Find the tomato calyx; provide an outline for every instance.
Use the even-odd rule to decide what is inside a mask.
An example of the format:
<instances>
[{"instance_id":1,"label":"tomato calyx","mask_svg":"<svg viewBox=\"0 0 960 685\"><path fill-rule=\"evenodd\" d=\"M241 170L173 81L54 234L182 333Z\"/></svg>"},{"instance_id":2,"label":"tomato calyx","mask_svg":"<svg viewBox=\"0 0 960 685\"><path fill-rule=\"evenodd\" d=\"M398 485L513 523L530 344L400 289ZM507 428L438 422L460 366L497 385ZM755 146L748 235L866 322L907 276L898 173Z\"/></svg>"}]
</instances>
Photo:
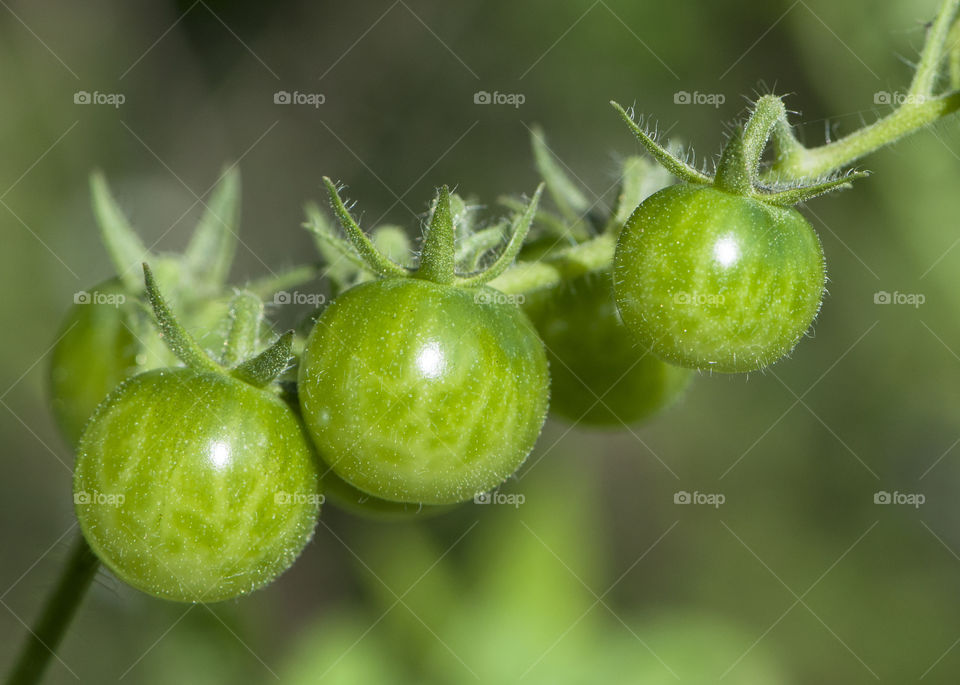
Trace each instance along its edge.
<instances>
[{"instance_id":1,"label":"tomato calyx","mask_svg":"<svg viewBox=\"0 0 960 685\"><path fill-rule=\"evenodd\" d=\"M230 328L220 361L213 359L179 322L162 295L153 273L147 263L142 263L146 295L162 338L171 351L189 368L200 373L211 373L229 376L259 388L267 386L288 368L293 357L292 350L294 331L287 331L260 353L253 355L263 318L263 304L259 297L244 291L239 292L231 301Z\"/></svg>"},{"instance_id":2,"label":"tomato calyx","mask_svg":"<svg viewBox=\"0 0 960 685\"><path fill-rule=\"evenodd\" d=\"M636 123L631 114L616 102L610 101L638 140L661 165L680 180L689 184L709 186L732 194L757 200L778 206L791 206L831 192L851 187L853 181L867 176L868 172L852 171L841 175L806 179L797 182L768 184L762 181L760 171L762 155L772 137L777 140L779 149L792 138L785 108L780 97L767 94L759 99L744 124L734 130L723 149L714 175L710 175L694 167L658 143L652 134Z\"/></svg>"},{"instance_id":3,"label":"tomato calyx","mask_svg":"<svg viewBox=\"0 0 960 685\"><path fill-rule=\"evenodd\" d=\"M446 186L440 188L432 205L418 263L414 265L399 262L397 253L403 254L405 246L395 233L384 227L370 237L362 230L340 197L339 188L328 177L324 177L332 210L342 226L346 238L336 235L315 210L307 209L312 222L306 225L314 234L323 253L332 253L349 261L355 271L365 272L365 278L418 278L439 284L468 288L480 287L495 279L514 263L526 239L543 191L543 183L538 187L531 200L516 212L512 220L477 230L473 227L470 209L463 200ZM483 265L484 258L499 247L498 253L487 266ZM354 282L366 280L362 275L354 278Z\"/></svg>"}]
</instances>

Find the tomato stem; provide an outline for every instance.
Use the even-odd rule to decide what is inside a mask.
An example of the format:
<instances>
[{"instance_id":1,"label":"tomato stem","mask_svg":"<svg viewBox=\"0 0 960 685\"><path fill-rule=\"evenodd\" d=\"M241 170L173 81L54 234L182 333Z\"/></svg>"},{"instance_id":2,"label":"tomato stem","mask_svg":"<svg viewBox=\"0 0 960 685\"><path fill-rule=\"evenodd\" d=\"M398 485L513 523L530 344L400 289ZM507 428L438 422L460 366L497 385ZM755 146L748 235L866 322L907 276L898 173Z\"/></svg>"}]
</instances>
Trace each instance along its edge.
<instances>
[{"instance_id":1,"label":"tomato stem","mask_svg":"<svg viewBox=\"0 0 960 685\"><path fill-rule=\"evenodd\" d=\"M812 177L822 177L838 171L867 155L899 140L960 109L960 24L954 24L960 4L960 0L944 0L936 18L931 26L909 90L902 103L887 116L836 141L814 148L807 148L797 141L784 114L778 122L774 135L775 162L764 178L770 182L797 181ZM933 92L946 57L949 61L948 69L952 91L938 95Z\"/></svg>"},{"instance_id":2,"label":"tomato stem","mask_svg":"<svg viewBox=\"0 0 960 685\"><path fill-rule=\"evenodd\" d=\"M521 261L516 263L495 279L489 282L489 286L508 294L527 293L556 286L586 273L610 270L612 264L616 242L616 236L605 233L587 241L562 250L540 261L532 262Z\"/></svg>"},{"instance_id":3,"label":"tomato stem","mask_svg":"<svg viewBox=\"0 0 960 685\"><path fill-rule=\"evenodd\" d=\"M29 633L7 681L8 685L31 685L39 682L52 656L56 656L55 652L99 567L99 560L81 535L75 544L54 592L49 597L39 619Z\"/></svg>"},{"instance_id":4,"label":"tomato stem","mask_svg":"<svg viewBox=\"0 0 960 685\"><path fill-rule=\"evenodd\" d=\"M455 277L455 232L452 215L449 188L445 185L439 189L423 245L419 267L414 273L415 277L441 284L451 284Z\"/></svg>"},{"instance_id":5,"label":"tomato stem","mask_svg":"<svg viewBox=\"0 0 960 685\"><path fill-rule=\"evenodd\" d=\"M908 94L922 100L926 97L932 95L941 67L941 63L948 48L948 39L954 19L960 6L960 0L944 0L938 15L929 29L925 43Z\"/></svg>"},{"instance_id":6,"label":"tomato stem","mask_svg":"<svg viewBox=\"0 0 960 685\"><path fill-rule=\"evenodd\" d=\"M734 132L728 140L724 148L717 168L714 186L719 189L738 195L747 196L753 193L753 173L748 164L744 133L738 130Z\"/></svg>"},{"instance_id":7,"label":"tomato stem","mask_svg":"<svg viewBox=\"0 0 960 685\"><path fill-rule=\"evenodd\" d=\"M955 91L946 95L913 104L905 104L885 117L836 141L814 148L806 148L799 145L778 150L775 162L764 178L770 182L796 180L812 177L820 177L838 171L861 158L906 136L960 109L960 91ZM782 133L775 138L775 145L782 146L784 138Z\"/></svg>"}]
</instances>

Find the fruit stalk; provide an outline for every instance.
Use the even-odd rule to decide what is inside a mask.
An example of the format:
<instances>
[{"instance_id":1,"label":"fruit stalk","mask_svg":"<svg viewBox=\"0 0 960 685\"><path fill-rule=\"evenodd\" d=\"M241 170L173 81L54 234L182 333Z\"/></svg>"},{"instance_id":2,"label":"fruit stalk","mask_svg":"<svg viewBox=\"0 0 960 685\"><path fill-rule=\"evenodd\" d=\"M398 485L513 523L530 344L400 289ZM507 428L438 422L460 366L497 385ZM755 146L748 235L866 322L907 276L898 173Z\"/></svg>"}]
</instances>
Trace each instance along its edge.
<instances>
[{"instance_id":1,"label":"fruit stalk","mask_svg":"<svg viewBox=\"0 0 960 685\"><path fill-rule=\"evenodd\" d=\"M7 681L8 685L30 685L38 683L56 650L99 567L99 561L81 535L77 540L53 594L49 598L39 620L30 631Z\"/></svg>"}]
</instances>

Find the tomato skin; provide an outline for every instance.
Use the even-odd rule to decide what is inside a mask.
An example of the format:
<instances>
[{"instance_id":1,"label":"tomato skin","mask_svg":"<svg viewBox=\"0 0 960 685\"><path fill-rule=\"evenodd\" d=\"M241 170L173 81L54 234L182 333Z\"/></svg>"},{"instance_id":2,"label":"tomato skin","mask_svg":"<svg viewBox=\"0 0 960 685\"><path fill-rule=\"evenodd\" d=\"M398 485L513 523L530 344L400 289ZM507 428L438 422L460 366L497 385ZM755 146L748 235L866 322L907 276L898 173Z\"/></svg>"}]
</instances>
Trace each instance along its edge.
<instances>
[{"instance_id":1,"label":"tomato skin","mask_svg":"<svg viewBox=\"0 0 960 685\"><path fill-rule=\"evenodd\" d=\"M594 427L620 427L642 421L670 404L680 396L692 380L693 372L664 362L639 346L620 319L614 300L611 274L607 272L583 276L553 289L528 295L523 308L535 325L546 347L551 371L551 413L579 426Z\"/></svg>"},{"instance_id":2,"label":"tomato skin","mask_svg":"<svg viewBox=\"0 0 960 685\"><path fill-rule=\"evenodd\" d=\"M86 423L100 402L117 386L136 371L138 342L129 327L130 311L137 304L126 293L119 280L115 278L104 282L89 291L93 297L111 296L112 302L121 295L127 300L119 305L100 303L95 298L89 303L75 303L68 311L51 354L48 379L51 403L55 421L70 444L76 445Z\"/></svg>"},{"instance_id":3,"label":"tomato skin","mask_svg":"<svg viewBox=\"0 0 960 685\"><path fill-rule=\"evenodd\" d=\"M267 584L291 565L312 536L321 502L316 457L294 412L277 396L226 376L178 368L147 371L126 381L100 405L84 431L79 447L74 477L76 512L83 534L103 563L125 582L151 595L180 602L217 601L241 595Z\"/></svg>"},{"instance_id":4,"label":"tomato skin","mask_svg":"<svg viewBox=\"0 0 960 685\"><path fill-rule=\"evenodd\" d=\"M323 312L308 340L300 366L299 393L303 416L320 455L340 477L358 489L385 500L450 505L491 489L515 472L532 449L546 417L550 378L544 348L530 322L515 305L498 303L499 293L488 288L467 289L411 278L396 278L362 284L342 294Z\"/></svg>"},{"instance_id":5,"label":"tomato skin","mask_svg":"<svg viewBox=\"0 0 960 685\"><path fill-rule=\"evenodd\" d=\"M818 237L799 212L708 187L682 184L663 189L646 199L628 219L619 238L614 261L615 296L622 319L641 344L666 361L683 366L732 373L758 370L788 354L808 329L819 311L825 284L824 256Z\"/></svg>"}]
</instances>

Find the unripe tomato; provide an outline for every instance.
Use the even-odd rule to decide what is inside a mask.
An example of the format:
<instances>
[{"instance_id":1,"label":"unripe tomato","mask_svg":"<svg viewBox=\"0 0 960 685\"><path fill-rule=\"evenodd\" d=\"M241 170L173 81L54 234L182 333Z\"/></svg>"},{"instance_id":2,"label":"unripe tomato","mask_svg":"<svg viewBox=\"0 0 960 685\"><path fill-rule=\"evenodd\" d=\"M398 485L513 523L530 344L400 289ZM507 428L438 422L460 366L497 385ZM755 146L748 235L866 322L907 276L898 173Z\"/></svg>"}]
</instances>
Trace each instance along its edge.
<instances>
[{"instance_id":1,"label":"unripe tomato","mask_svg":"<svg viewBox=\"0 0 960 685\"><path fill-rule=\"evenodd\" d=\"M126 293L118 279L110 279L82 295L70 309L65 317L58 340L51 353L49 372L50 397L55 420L72 446L77 444L84 426L100 402L117 386L136 371L139 344L129 327L131 310L137 304Z\"/></svg>"},{"instance_id":2,"label":"unripe tomato","mask_svg":"<svg viewBox=\"0 0 960 685\"><path fill-rule=\"evenodd\" d=\"M125 382L100 405L81 436L74 476L75 509L83 534L98 557L122 580L149 594L176 601L211 602L238 596L267 584L291 565L312 536L321 500L315 455L293 410L275 395L225 375L178 368L147 371Z\"/></svg>"},{"instance_id":3,"label":"unripe tomato","mask_svg":"<svg viewBox=\"0 0 960 685\"><path fill-rule=\"evenodd\" d=\"M384 500L451 505L492 489L516 471L533 447L546 416L550 380L543 346L529 321L515 305L503 303L499 293L489 288L464 288L413 278L394 278L362 284L339 296L322 314L308 340L300 366L299 394L303 416L320 456L348 484Z\"/></svg>"},{"instance_id":4,"label":"unripe tomato","mask_svg":"<svg viewBox=\"0 0 960 685\"><path fill-rule=\"evenodd\" d=\"M622 322L614 302L611 274L607 272L585 276L552 289L528 295L523 308L535 325L547 350L551 373L551 412L571 422L588 426L620 426L643 420L676 400L692 379L692 371L668 364L641 348Z\"/></svg>"},{"instance_id":5,"label":"unripe tomato","mask_svg":"<svg viewBox=\"0 0 960 685\"><path fill-rule=\"evenodd\" d=\"M144 313L138 309L139 293L131 293L115 277L80 295L77 302L69 309L61 326L60 336L51 353L49 371L49 391L55 420L70 444L76 445L86 423L100 402L124 380L143 371L172 365L177 361ZM223 347L226 328L221 322L226 321L229 308L228 297L206 298L194 301L185 293L186 303L176 302L184 311L183 322L206 349L217 350ZM159 278L172 285L167 290L176 294L176 272L161 266Z\"/></svg>"},{"instance_id":6,"label":"unripe tomato","mask_svg":"<svg viewBox=\"0 0 960 685\"><path fill-rule=\"evenodd\" d=\"M711 187L680 184L659 191L642 202L625 225L618 241L614 262L615 299L624 322L642 344L664 360L682 366L726 372L742 372L760 369L789 353L814 321L822 300L825 281L824 257L818 237L799 211L726 192Z\"/></svg>"}]
</instances>

